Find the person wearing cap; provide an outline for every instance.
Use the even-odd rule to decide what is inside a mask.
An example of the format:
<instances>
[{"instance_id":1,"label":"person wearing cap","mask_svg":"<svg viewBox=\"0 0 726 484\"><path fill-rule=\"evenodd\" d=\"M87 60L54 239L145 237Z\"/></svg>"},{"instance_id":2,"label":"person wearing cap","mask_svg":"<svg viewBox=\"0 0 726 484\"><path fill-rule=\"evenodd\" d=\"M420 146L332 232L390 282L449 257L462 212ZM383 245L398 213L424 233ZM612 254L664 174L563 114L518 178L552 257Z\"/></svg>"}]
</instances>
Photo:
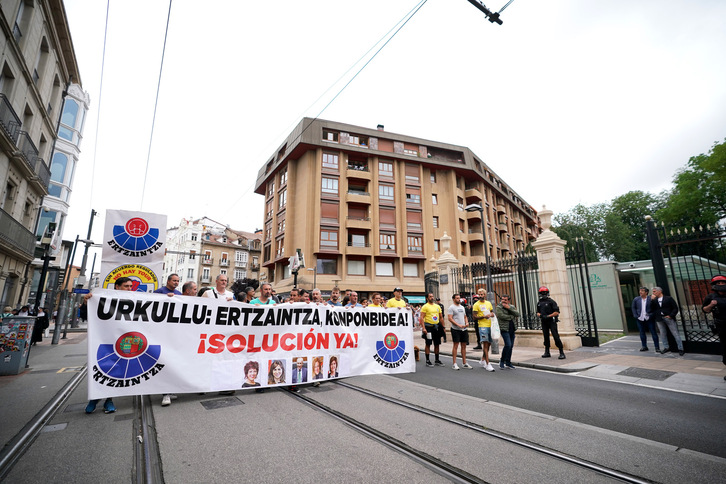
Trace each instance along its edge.
<instances>
[{"instance_id":1,"label":"person wearing cap","mask_svg":"<svg viewBox=\"0 0 726 484\"><path fill-rule=\"evenodd\" d=\"M711 280L712 293L707 295L703 301L702 308L705 313L709 313L713 315L715 326L715 333L719 336L722 352L722 361L726 366L726 276L722 275L716 275ZM723 379L726 380L726 375Z\"/></svg>"},{"instance_id":2,"label":"person wearing cap","mask_svg":"<svg viewBox=\"0 0 726 484\"><path fill-rule=\"evenodd\" d=\"M403 308L407 307L406 301L402 299L402 294L403 290L399 287L395 287L393 291L394 295L394 298L389 299L386 304L386 308Z\"/></svg>"}]
</instances>

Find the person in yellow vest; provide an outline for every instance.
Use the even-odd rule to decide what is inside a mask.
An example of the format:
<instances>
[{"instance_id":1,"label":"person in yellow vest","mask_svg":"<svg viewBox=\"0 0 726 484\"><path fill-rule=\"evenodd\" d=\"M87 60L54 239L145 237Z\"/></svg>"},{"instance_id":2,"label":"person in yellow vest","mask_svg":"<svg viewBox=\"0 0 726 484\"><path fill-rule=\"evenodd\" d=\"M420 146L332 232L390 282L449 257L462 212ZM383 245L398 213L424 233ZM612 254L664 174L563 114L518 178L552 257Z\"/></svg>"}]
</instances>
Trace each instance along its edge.
<instances>
[{"instance_id":1,"label":"person in yellow vest","mask_svg":"<svg viewBox=\"0 0 726 484\"><path fill-rule=\"evenodd\" d=\"M427 367L440 366L444 366L439 357L439 349L441 341L441 335L444 331L441 320L442 316L442 311L440 306L435 302L433 293L427 293L427 303L422 306L420 313L420 324L422 328L422 335L425 340L425 354ZM430 346L432 342L434 346L435 360L433 364L430 361Z\"/></svg>"},{"instance_id":2,"label":"person in yellow vest","mask_svg":"<svg viewBox=\"0 0 726 484\"><path fill-rule=\"evenodd\" d=\"M394 298L389 299L386 304L386 308L393 308L397 307L399 308L403 308L407 307L407 302L402 298L402 294L403 290L399 287L397 287L393 290Z\"/></svg>"},{"instance_id":3,"label":"person in yellow vest","mask_svg":"<svg viewBox=\"0 0 726 484\"><path fill-rule=\"evenodd\" d=\"M480 361L480 365L490 372L496 371L490 363L489 358L489 350L492 342L491 333L491 321L490 319L493 314L494 309L492 305L486 298L487 291L481 287L477 292L478 300L473 307L473 312L474 318L477 322L483 353Z\"/></svg>"},{"instance_id":4,"label":"person in yellow vest","mask_svg":"<svg viewBox=\"0 0 726 484\"><path fill-rule=\"evenodd\" d=\"M366 306L369 308L384 308L381 304L381 297L380 293L376 292L371 295L371 303Z\"/></svg>"}]
</instances>

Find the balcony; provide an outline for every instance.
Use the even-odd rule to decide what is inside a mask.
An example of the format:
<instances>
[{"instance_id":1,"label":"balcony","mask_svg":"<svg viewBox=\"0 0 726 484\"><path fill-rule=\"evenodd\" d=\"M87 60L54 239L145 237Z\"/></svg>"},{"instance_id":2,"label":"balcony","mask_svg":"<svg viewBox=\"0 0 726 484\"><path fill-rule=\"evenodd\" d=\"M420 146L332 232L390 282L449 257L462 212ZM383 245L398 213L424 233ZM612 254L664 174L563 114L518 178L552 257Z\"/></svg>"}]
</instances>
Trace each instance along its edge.
<instances>
[{"instance_id":1,"label":"balcony","mask_svg":"<svg viewBox=\"0 0 726 484\"><path fill-rule=\"evenodd\" d=\"M17 145L20 128L22 123L12 107L12 106L7 98L4 94L0 93L0 129Z\"/></svg>"},{"instance_id":2,"label":"balcony","mask_svg":"<svg viewBox=\"0 0 726 484\"><path fill-rule=\"evenodd\" d=\"M203 284L210 284L211 282L211 277L209 276L202 276L200 282Z\"/></svg>"},{"instance_id":3,"label":"balcony","mask_svg":"<svg viewBox=\"0 0 726 484\"><path fill-rule=\"evenodd\" d=\"M39 156L39 152L28 133L24 131L19 131L18 140L18 148L26 162L27 166L30 170L32 174L30 181L35 181L39 183L45 192L47 192L50 179L50 170L46 165L44 160Z\"/></svg>"},{"instance_id":4,"label":"balcony","mask_svg":"<svg viewBox=\"0 0 726 484\"><path fill-rule=\"evenodd\" d=\"M356 191L348 191L346 197L346 202L351 203L356 203L371 204L371 198L370 193L366 192Z\"/></svg>"},{"instance_id":5,"label":"balcony","mask_svg":"<svg viewBox=\"0 0 726 484\"><path fill-rule=\"evenodd\" d=\"M508 228L506 223L501 222L498 224L499 230L500 232L504 232L504 233L508 232Z\"/></svg>"},{"instance_id":6,"label":"balcony","mask_svg":"<svg viewBox=\"0 0 726 484\"><path fill-rule=\"evenodd\" d=\"M220 259L219 261L219 265L222 267L228 267L229 265L229 260L227 259Z\"/></svg>"},{"instance_id":7,"label":"balcony","mask_svg":"<svg viewBox=\"0 0 726 484\"><path fill-rule=\"evenodd\" d=\"M476 241L484 243L484 237L482 232L480 228L478 229L469 229L468 236L468 242L472 242Z\"/></svg>"},{"instance_id":8,"label":"balcony","mask_svg":"<svg viewBox=\"0 0 726 484\"><path fill-rule=\"evenodd\" d=\"M370 230L372 227L371 220L367 217L363 218L357 217L352 217L348 216L346 220L346 228L353 229L365 229Z\"/></svg>"},{"instance_id":9,"label":"balcony","mask_svg":"<svg viewBox=\"0 0 726 484\"><path fill-rule=\"evenodd\" d=\"M471 187L466 187L465 194L465 198L467 199L467 203L481 203L482 199L482 193L477 188Z\"/></svg>"},{"instance_id":10,"label":"balcony","mask_svg":"<svg viewBox=\"0 0 726 484\"><path fill-rule=\"evenodd\" d=\"M28 261L33 260L34 256L36 239L34 234L20 223L4 210L0 209L0 246L19 257Z\"/></svg>"},{"instance_id":11,"label":"balcony","mask_svg":"<svg viewBox=\"0 0 726 484\"><path fill-rule=\"evenodd\" d=\"M201 261L202 264L205 265L212 265L213 263L213 258L211 257L203 257Z\"/></svg>"},{"instance_id":12,"label":"balcony","mask_svg":"<svg viewBox=\"0 0 726 484\"><path fill-rule=\"evenodd\" d=\"M347 255L372 255L370 243L352 242L348 242L346 252Z\"/></svg>"},{"instance_id":13,"label":"balcony","mask_svg":"<svg viewBox=\"0 0 726 484\"><path fill-rule=\"evenodd\" d=\"M372 180L372 176L369 169L368 165L352 164L347 164L346 177L351 178L367 180Z\"/></svg>"},{"instance_id":14,"label":"balcony","mask_svg":"<svg viewBox=\"0 0 726 484\"><path fill-rule=\"evenodd\" d=\"M506 209L505 205L501 203L497 203L496 208L497 212L500 213L506 213Z\"/></svg>"},{"instance_id":15,"label":"balcony","mask_svg":"<svg viewBox=\"0 0 726 484\"><path fill-rule=\"evenodd\" d=\"M258 264L252 264L251 267L251 271L255 272L259 272L260 268L260 265Z\"/></svg>"},{"instance_id":16,"label":"balcony","mask_svg":"<svg viewBox=\"0 0 726 484\"><path fill-rule=\"evenodd\" d=\"M235 267L238 268L246 269L247 267L247 261L235 261Z\"/></svg>"}]
</instances>

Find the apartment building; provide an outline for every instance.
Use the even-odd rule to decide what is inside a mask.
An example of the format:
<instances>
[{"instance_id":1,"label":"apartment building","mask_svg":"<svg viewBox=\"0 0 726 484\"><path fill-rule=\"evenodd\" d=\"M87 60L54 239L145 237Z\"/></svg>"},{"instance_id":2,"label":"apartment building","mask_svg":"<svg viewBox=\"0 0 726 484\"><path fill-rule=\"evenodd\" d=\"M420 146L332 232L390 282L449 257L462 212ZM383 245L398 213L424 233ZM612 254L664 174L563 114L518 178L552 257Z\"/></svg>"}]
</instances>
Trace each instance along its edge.
<instances>
[{"instance_id":1,"label":"apartment building","mask_svg":"<svg viewBox=\"0 0 726 484\"><path fill-rule=\"evenodd\" d=\"M62 227L62 209L50 202L44 208L43 199L50 193L51 171L49 164L59 134L66 123L63 118L64 96L72 83L78 86L78 98L87 99L80 88L81 80L62 0L3 0L0 4L0 184L0 302L0 306L21 304L27 301L33 275L32 262L36 255L37 234L45 229L50 221ZM72 163L68 161L62 179L54 179L53 196L61 200L72 179ZM82 122L77 120L70 126L73 136L79 133ZM72 152L73 147L65 147Z\"/></svg>"},{"instance_id":2,"label":"apartment building","mask_svg":"<svg viewBox=\"0 0 726 484\"><path fill-rule=\"evenodd\" d=\"M387 132L382 125L372 129L319 119L304 118L258 173L255 192L265 197L262 261L263 271L280 293L290 289L293 283L288 258L300 249L305 257L306 268L298 272L298 285L311 288L313 281L324 291L336 285L365 293L376 291L389 293L398 285L408 294L423 294L423 276L441 254L440 238L446 234L452 237L452 252L462 263L483 262L486 240L491 258L498 259L525 248L539 234L537 213L477 155L465 147ZM466 206L478 203L483 209L484 221L479 210L466 211Z\"/></svg>"},{"instance_id":3,"label":"apartment building","mask_svg":"<svg viewBox=\"0 0 726 484\"><path fill-rule=\"evenodd\" d=\"M180 224L167 230L167 249L164 261L164 283L170 274L175 273L179 275L182 283L191 280L197 282L198 287L213 286L215 278L220 274L227 275L231 285L232 281L247 278L260 279L261 231L256 233L234 230L207 217L197 219L183 219Z\"/></svg>"}]
</instances>

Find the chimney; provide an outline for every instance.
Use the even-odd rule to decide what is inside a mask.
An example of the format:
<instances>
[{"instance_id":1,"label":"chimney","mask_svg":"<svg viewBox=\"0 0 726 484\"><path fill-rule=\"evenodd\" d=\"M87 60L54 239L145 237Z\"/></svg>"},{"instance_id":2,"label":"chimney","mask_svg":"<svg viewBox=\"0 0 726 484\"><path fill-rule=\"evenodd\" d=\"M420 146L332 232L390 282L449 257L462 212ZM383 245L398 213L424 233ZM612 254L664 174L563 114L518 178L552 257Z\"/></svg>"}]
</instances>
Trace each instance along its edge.
<instances>
[{"instance_id":1,"label":"chimney","mask_svg":"<svg viewBox=\"0 0 726 484\"><path fill-rule=\"evenodd\" d=\"M377 126L377 130L382 131L384 131L384 125L382 124L378 124Z\"/></svg>"}]
</instances>

